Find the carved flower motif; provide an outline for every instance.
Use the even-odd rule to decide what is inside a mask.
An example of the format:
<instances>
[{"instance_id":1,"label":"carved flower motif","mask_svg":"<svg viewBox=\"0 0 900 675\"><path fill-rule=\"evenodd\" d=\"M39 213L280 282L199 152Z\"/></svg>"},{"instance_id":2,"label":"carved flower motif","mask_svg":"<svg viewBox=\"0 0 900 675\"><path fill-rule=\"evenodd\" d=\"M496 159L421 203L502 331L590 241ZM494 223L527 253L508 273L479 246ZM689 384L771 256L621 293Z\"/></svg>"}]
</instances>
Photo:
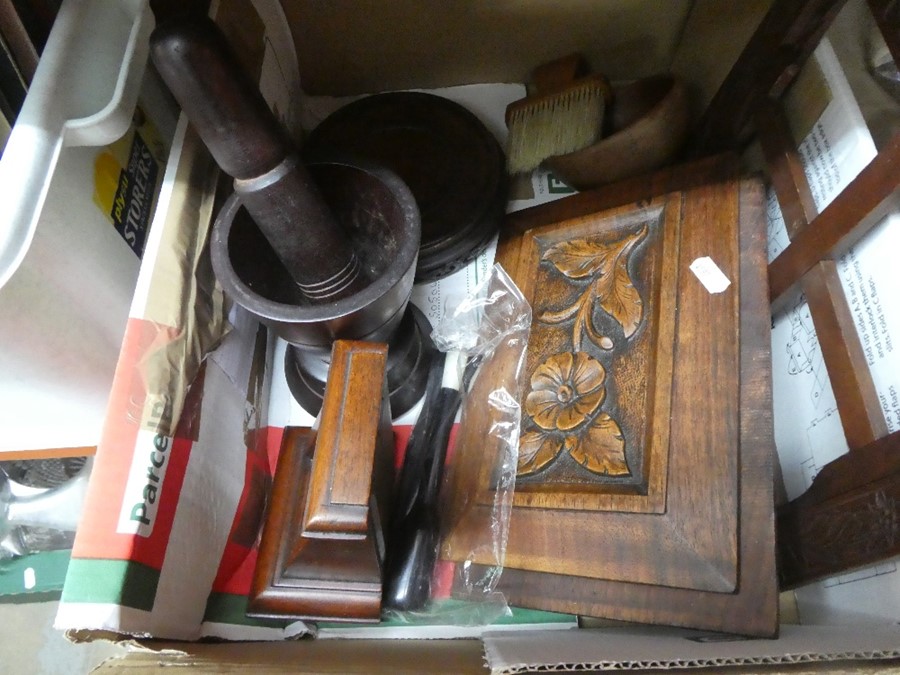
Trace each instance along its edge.
<instances>
[{"instance_id":1,"label":"carved flower motif","mask_svg":"<svg viewBox=\"0 0 900 675\"><path fill-rule=\"evenodd\" d=\"M599 408L605 398L605 370L601 364L584 352L566 352L551 356L536 369L531 379L531 388L525 400L525 410L538 426L547 430L570 430L582 423Z\"/></svg>"},{"instance_id":2,"label":"carved flower motif","mask_svg":"<svg viewBox=\"0 0 900 675\"><path fill-rule=\"evenodd\" d=\"M621 476L631 474L624 455L625 442L620 429L614 418L599 410L606 397L605 383L606 371L599 362L583 352L566 352L551 356L536 369L531 379L531 388L525 400L525 411L539 428L526 431L520 439L517 473L521 476L534 474L550 464L564 451L588 471L609 476Z\"/></svg>"}]
</instances>

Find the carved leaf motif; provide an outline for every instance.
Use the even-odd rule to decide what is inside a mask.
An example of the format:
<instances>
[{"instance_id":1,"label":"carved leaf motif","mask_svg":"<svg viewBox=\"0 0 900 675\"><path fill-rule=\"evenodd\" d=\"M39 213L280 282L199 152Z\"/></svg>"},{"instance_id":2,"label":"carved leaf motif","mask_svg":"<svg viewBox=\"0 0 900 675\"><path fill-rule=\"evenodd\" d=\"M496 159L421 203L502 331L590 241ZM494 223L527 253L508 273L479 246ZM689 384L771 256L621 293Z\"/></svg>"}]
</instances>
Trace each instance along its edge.
<instances>
[{"instance_id":1,"label":"carved leaf motif","mask_svg":"<svg viewBox=\"0 0 900 675\"><path fill-rule=\"evenodd\" d=\"M543 255L543 259L551 262L561 273L570 278L577 279L587 278L606 274L615 261L619 242L611 244L604 242L595 242L583 239L576 239L558 243L547 250Z\"/></svg>"},{"instance_id":2,"label":"carved leaf motif","mask_svg":"<svg viewBox=\"0 0 900 675\"><path fill-rule=\"evenodd\" d=\"M646 235L649 228L645 225L641 230L626 237L614 244L616 251L615 262L605 275L597 279L595 290L598 301L603 309L622 325L626 338L631 336L637 329L643 316L643 303L628 271L628 258L633 249Z\"/></svg>"},{"instance_id":3,"label":"carved leaf motif","mask_svg":"<svg viewBox=\"0 0 900 675\"><path fill-rule=\"evenodd\" d=\"M637 329L640 324L643 314L643 303L637 290L634 286L627 269L627 257L621 257L614 268L613 273L598 280L597 285L599 302L602 308L622 325L625 337L630 337Z\"/></svg>"},{"instance_id":4,"label":"carved leaf motif","mask_svg":"<svg viewBox=\"0 0 900 675\"><path fill-rule=\"evenodd\" d=\"M555 459L560 453L562 449L562 443L559 439L538 431L530 431L521 435L517 468L517 475L522 476L530 475L539 471Z\"/></svg>"},{"instance_id":5,"label":"carved leaf motif","mask_svg":"<svg viewBox=\"0 0 900 675\"><path fill-rule=\"evenodd\" d=\"M562 323L576 314L580 311L582 306L589 298L587 291L573 304L559 311L554 311L548 310L541 313L538 317L539 320L549 324L555 324Z\"/></svg>"},{"instance_id":6,"label":"carved leaf motif","mask_svg":"<svg viewBox=\"0 0 900 675\"><path fill-rule=\"evenodd\" d=\"M643 318L643 302L628 271L629 255L636 245L646 237L649 228L646 224L637 232L633 232L614 242L599 242L582 239L561 242L546 250L542 258L552 263L558 271L572 279L593 278L593 287L570 306L557 311L546 311L540 315L539 319L552 324L560 323L578 314L573 336L574 345L579 346L583 328L594 343L604 349L612 349L612 341L594 329L588 313L590 292L602 308L621 325L626 339L635 333Z\"/></svg>"},{"instance_id":7,"label":"carved leaf motif","mask_svg":"<svg viewBox=\"0 0 900 675\"><path fill-rule=\"evenodd\" d=\"M582 466L593 473L611 476L631 475L625 457L625 441L617 422L605 413L601 413L583 433L579 435L577 443L567 448L572 458Z\"/></svg>"}]
</instances>

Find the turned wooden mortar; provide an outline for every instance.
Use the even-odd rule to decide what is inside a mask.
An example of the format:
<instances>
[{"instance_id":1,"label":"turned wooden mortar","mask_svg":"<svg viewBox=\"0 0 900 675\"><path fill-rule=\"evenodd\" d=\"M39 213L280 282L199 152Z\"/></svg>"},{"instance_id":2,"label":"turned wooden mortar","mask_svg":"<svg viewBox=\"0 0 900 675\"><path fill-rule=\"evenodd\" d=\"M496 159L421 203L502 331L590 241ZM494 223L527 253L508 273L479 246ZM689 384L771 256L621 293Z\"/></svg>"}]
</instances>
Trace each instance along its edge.
<instances>
[{"instance_id":1,"label":"turned wooden mortar","mask_svg":"<svg viewBox=\"0 0 900 675\"><path fill-rule=\"evenodd\" d=\"M302 294L269 242L243 208L238 194L230 197L218 215L210 242L212 262L216 275L227 294L274 329L289 345L285 361L285 371L292 394L304 408L315 415L321 405L333 342L337 339L356 339L389 343L387 378L394 418L409 409L423 395L432 349L427 321L408 301L413 283L420 237L419 213L409 189L396 175L380 167L347 161L333 160L307 164L313 178L320 186L325 200L359 258L363 274L370 281L357 292L329 303L312 303Z\"/></svg>"},{"instance_id":2,"label":"turned wooden mortar","mask_svg":"<svg viewBox=\"0 0 900 675\"><path fill-rule=\"evenodd\" d=\"M395 174L375 166L339 160L322 161L306 166L253 83L241 69L222 34L210 19L195 18L159 26L151 37L151 54L157 69L221 169L234 178L234 193L223 207L214 226L210 245L213 268L226 293L291 344L286 357L286 373L293 395L306 410L315 415L321 406L333 342L338 339L379 341L389 344L387 375L393 416L403 414L424 392L431 349L428 322L408 305L421 237L420 214L410 190Z\"/></svg>"}]
</instances>

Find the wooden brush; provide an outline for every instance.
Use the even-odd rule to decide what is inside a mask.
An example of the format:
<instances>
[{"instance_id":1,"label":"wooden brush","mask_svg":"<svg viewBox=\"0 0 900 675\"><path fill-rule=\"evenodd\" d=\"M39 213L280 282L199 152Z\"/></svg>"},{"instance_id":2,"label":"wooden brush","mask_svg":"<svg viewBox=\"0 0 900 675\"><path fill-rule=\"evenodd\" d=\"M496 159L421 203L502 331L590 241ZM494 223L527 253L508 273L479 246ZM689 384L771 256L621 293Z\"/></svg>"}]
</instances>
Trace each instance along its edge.
<instances>
[{"instance_id":1,"label":"wooden brush","mask_svg":"<svg viewBox=\"0 0 900 675\"><path fill-rule=\"evenodd\" d=\"M604 113L612 95L612 90L606 77L600 74L590 74L586 61L580 54L574 53L537 67L531 76L528 96L512 103L506 108L506 121L508 129L507 150L507 166L510 174L530 172L546 158L579 150L596 142L601 135Z\"/></svg>"}]
</instances>

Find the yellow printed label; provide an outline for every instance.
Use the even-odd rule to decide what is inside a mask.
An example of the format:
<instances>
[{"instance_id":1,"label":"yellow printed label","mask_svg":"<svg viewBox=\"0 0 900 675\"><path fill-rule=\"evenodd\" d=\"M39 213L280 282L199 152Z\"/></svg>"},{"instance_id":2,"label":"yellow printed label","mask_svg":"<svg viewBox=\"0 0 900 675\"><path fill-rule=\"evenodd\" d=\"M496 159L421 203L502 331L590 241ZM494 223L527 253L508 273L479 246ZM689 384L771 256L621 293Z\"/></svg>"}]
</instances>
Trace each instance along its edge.
<instances>
[{"instance_id":1,"label":"yellow printed label","mask_svg":"<svg viewBox=\"0 0 900 675\"><path fill-rule=\"evenodd\" d=\"M94 161L94 188L93 201L102 211L136 255L141 256L160 185L161 167L165 158L166 149L157 132L139 107L135 113L132 126L123 137L100 152Z\"/></svg>"}]
</instances>

